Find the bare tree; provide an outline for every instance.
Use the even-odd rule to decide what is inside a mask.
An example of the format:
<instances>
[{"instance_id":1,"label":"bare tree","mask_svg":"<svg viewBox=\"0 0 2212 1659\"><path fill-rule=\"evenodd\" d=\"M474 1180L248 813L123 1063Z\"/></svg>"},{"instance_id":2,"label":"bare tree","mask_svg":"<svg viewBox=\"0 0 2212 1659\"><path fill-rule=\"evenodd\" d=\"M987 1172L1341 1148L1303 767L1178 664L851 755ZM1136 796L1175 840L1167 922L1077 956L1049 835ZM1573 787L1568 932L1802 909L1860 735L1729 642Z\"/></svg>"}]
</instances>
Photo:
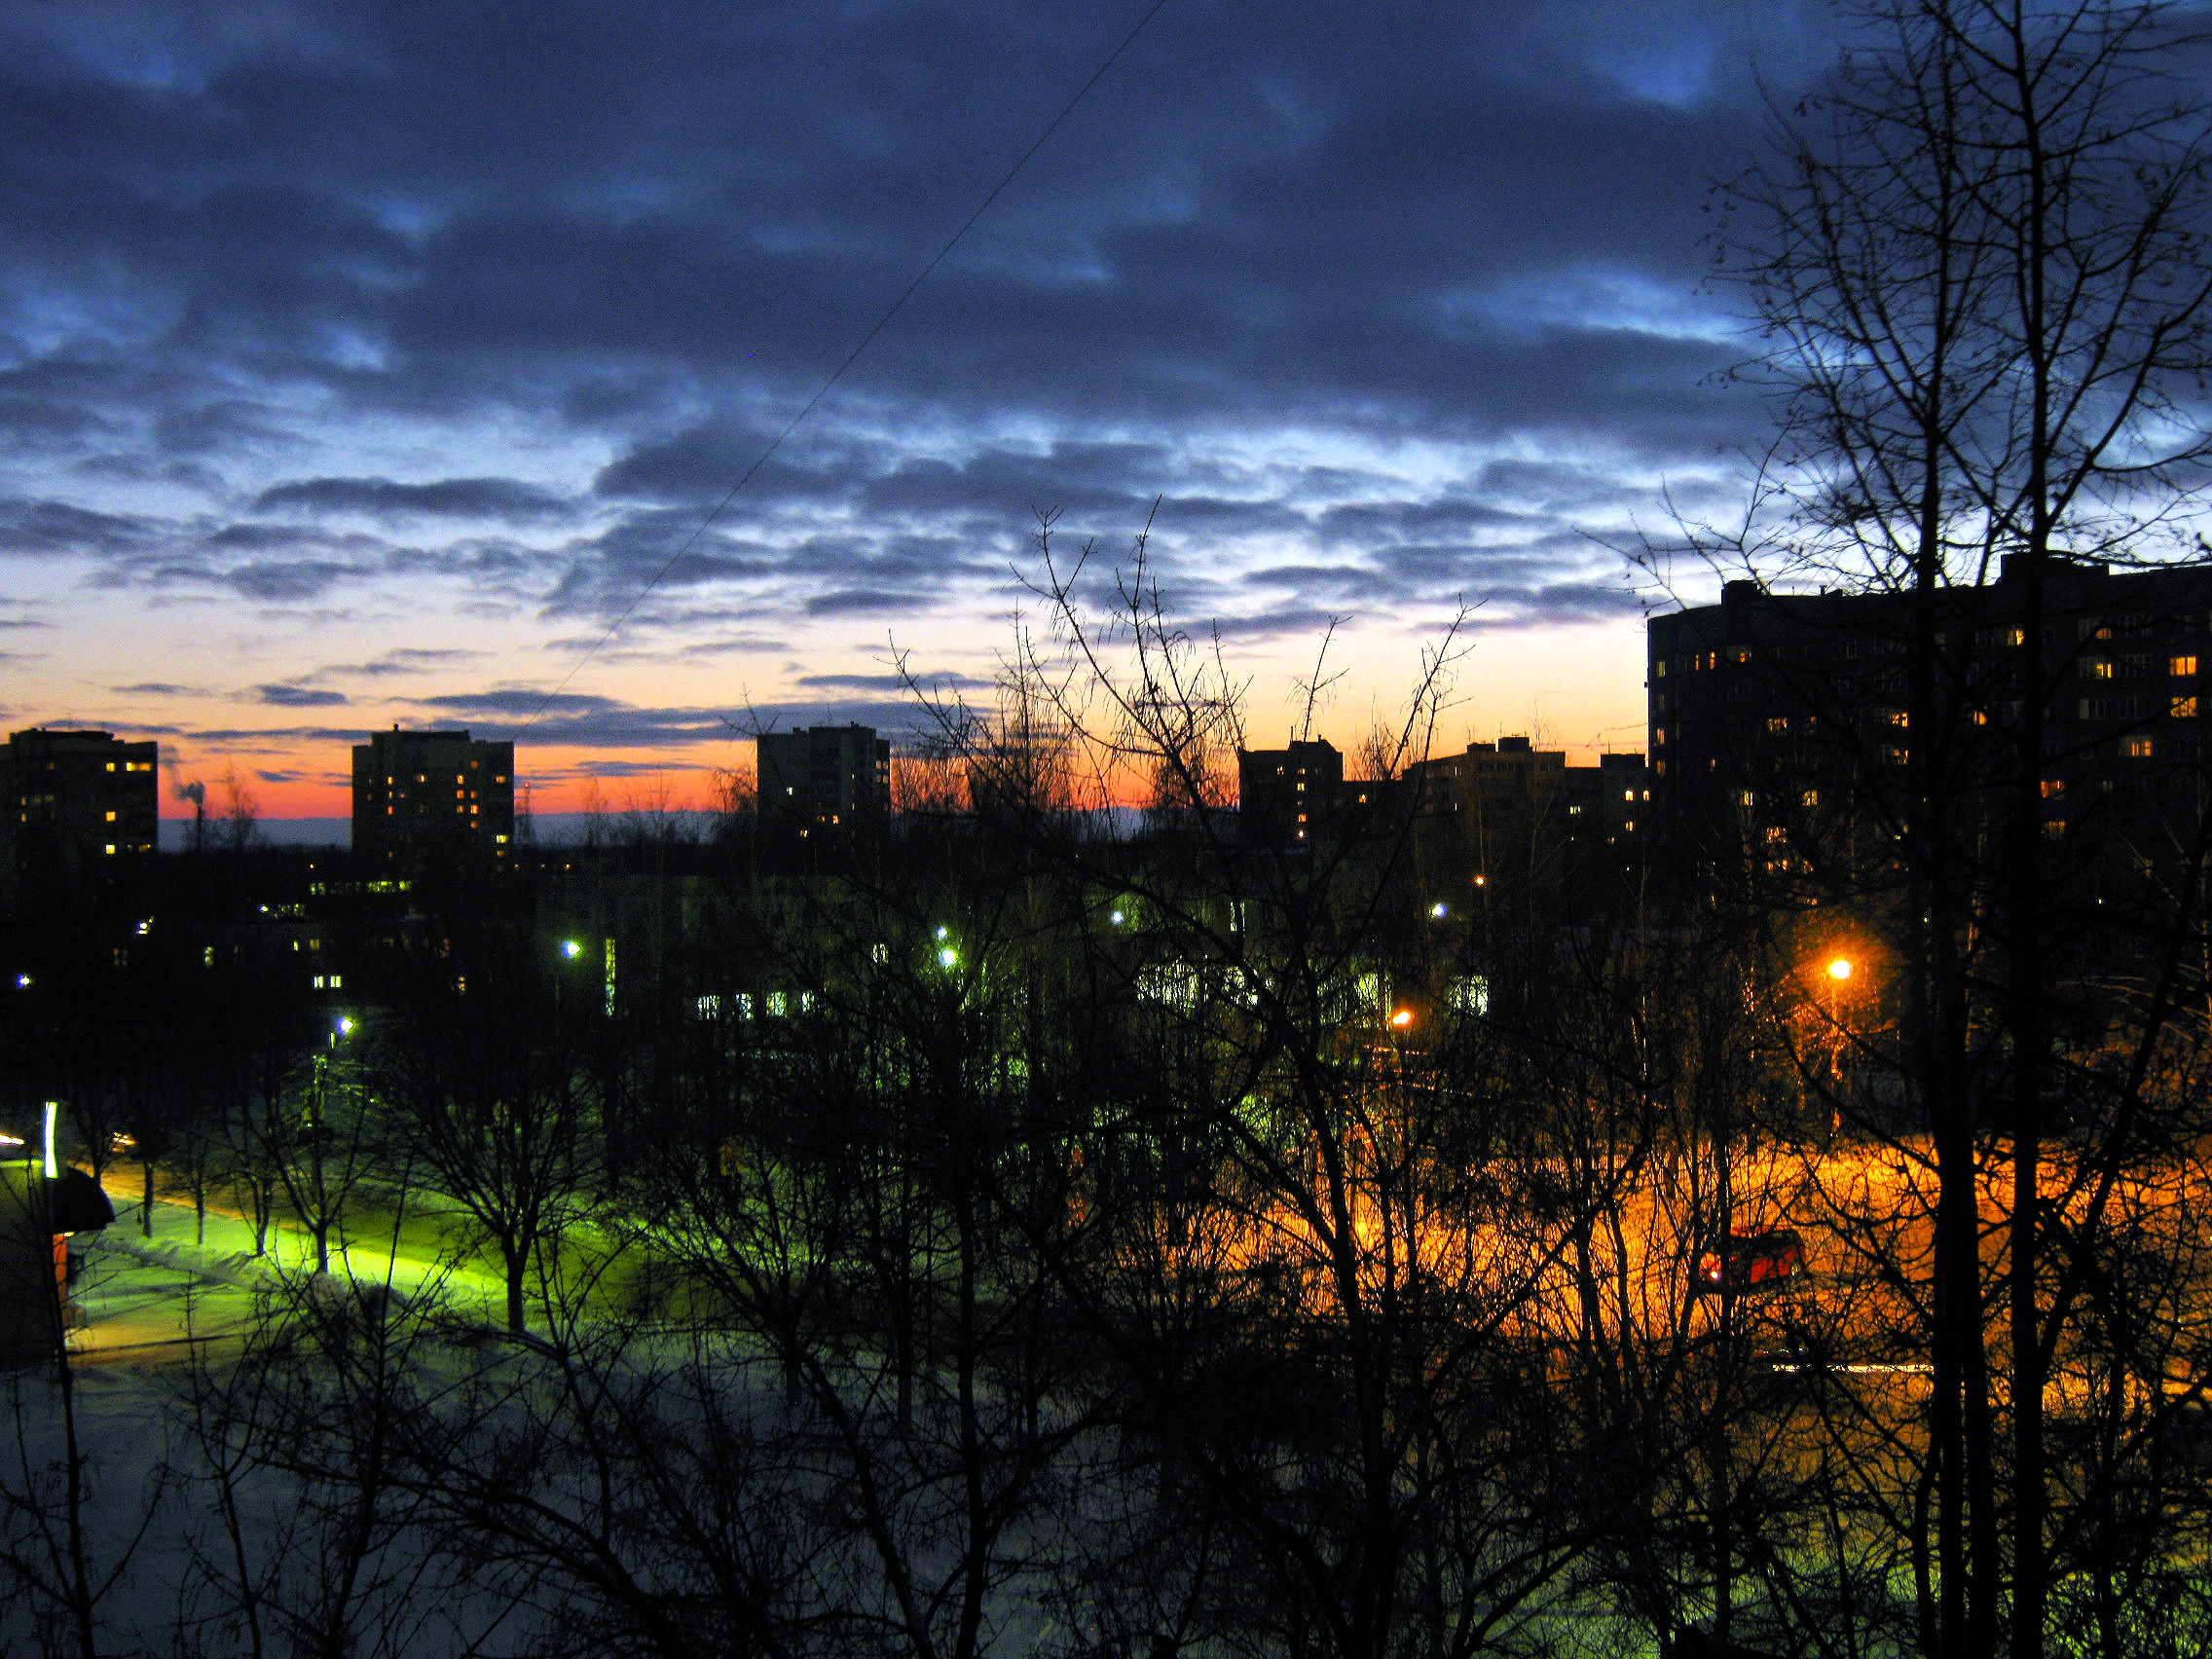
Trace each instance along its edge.
<instances>
[{"instance_id":1,"label":"bare tree","mask_svg":"<svg viewBox=\"0 0 2212 1659\"><path fill-rule=\"evenodd\" d=\"M564 1233L586 1205L596 1171L594 1094L584 1068L590 1037L606 1020L601 982L567 973L558 945L495 927L462 945L459 966L442 958L418 978L410 1004L377 1035L374 1075L394 1114L395 1148L416 1162L438 1192L460 1205L492 1245L502 1273L507 1327L517 1334L527 1329L527 1290L558 1274Z\"/></svg>"},{"instance_id":2,"label":"bare tree","mask_svg":"<svg viewBox=\"0 0 2212 1659\"><path fill-rule=\"evenodd\" d=\"M1934 1560L1923 1573L1925 1645L1942 1654L1990 1652L2008 1624L2013 1653L2040 1654L2049 1627L2048 1587L2071 1527L2056 1517L2046 1407L2055 1355L2073 1341L2090 1269L2049 1208L2051 1104L2070 1088L2061 1003L2124 957L2112 928L2069 909L2041 797L2055 755L2046 712L2074 646L2051 637L2059 572L2074 556L2155 562L2189 553L2178 519L2202 492L2208 447L2192 408L2207 366L2206 112L2180 82L2175 10L2113 0L1884 0L1850 9L1851 44L1824 90L1777 120L1773 158L1731 189L1722 267L1745 286L1773 349L1756 369L1785 394L1785 436L1735 553L1768 575L1806 570L1893 596L1899 723L1911 733L1899 772L1837 705L1824 762L1830 780L1851 779L1857 820L1804 837L1831 894L1853 890L1861 917L1886 931L1905 987L1897 1038L1884 1056L1920 1109L1932 1159L1934 1392L1926 1465L1934 1490ZM1988 579L2005 560L2021 600L2002 672L1979 660L1943 590ZM1983 1257L1981 1161L2000 1130L2009 1178L2001 1281ZM2162 1017L2132 1028L2137 1051L2157 1047ZM1987 1118L1998 1077L2008 1102L1998 1124ZM1992 1339L1992 1291L2005 1305Z\"/></svg>"}]
</instances>

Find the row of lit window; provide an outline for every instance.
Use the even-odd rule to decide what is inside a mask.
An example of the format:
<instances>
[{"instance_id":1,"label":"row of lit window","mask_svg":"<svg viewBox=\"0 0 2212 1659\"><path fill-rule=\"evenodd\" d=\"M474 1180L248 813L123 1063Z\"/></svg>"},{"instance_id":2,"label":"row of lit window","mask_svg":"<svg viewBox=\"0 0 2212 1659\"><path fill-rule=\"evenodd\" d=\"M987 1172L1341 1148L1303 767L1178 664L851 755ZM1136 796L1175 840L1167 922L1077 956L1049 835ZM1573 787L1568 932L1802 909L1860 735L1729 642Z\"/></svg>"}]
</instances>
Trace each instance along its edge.
<instances>
[{"instance_id":1,"label":"row of lit window","mask_svg":"<svg viewBox=\"0 0 2212 1659\"><path fill-rule=\"evenodd\" d=\"M1671 671L1701 672L1752 662L1755 648L1740 645L1714 649L1655 656L1651 662L1651 679L1665 679ZM2148 617L2122 618L2119 625L2085 618L2078 626L2079 639L2102 641L2147 634L2151 631ZM1905 647L1900 640L1847 639L1838 644L1835 653L1849 660L1874 655L1902 655ZM1980 648L2016 648L2025 645L2025 631L2017 626L1977 629L1974 641ZM2191 676L2197 672L2196 659L2187 654L2169 657L2168 673ZM2149 653L2122 660L2131 665L2120 672L2141 675L2151 674ZM1823 654L1820 646L1804 647L1807 662ZM1944 635L1935 637L1938 647L1945 643ZM2083 662L2083 673L2091 673L2090 662ZM2046 630L2046 639L2052 640L2054 631ZM1769 650L1768 655L1781 656L1784 652ZM2111 677L2109 664L2101 677Z\"/></svg>"},{"instance_id":2,"label":"row of lit window","mask_svg":"<svg viewBox=\"0 0 2212 1659\"><path fill-rule=\"evenodd\" d=\"M2092 680L2134 679L2148 678L2154 674L2153 658L2148 655L2131 655L2117 659L2102 657L2084 657L2077 664L2080 678ZM2198 671L2198 658L2193 654L2176 654L2165 659L2165 673L2175 677L2194 677Z\"/></svg>"},{"instance_id":3,"label":"row of lit window","mask_svg":"<svg viewBox=\"0 0 2212 1659\"><path fill-rule=\"evenodd\" d=\"M811 991L795 992L770 991L761 1000L767 1017L783 1018L793 1012L803 1014L812 1011L815 999ZM697 1015L704 1019L716 1019L721 1017L725 1000L716 993L696 998ZM756 1011L755 999L751 993L737 993L731 1000L737 1017L744 1020L754 1019Z\"/></svg>"}]
</instances>

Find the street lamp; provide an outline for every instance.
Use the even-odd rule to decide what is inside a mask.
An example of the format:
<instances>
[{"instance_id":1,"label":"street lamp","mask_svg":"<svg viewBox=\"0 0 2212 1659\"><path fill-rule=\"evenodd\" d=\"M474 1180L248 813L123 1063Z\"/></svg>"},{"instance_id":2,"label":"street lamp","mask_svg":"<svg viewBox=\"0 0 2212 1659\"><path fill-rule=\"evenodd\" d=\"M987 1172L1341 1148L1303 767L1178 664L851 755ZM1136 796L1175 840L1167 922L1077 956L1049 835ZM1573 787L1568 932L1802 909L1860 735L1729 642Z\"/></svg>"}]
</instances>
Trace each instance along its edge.
<instances>
[{"instance_id":1,"label":"street lamp","mask_svg":"<svg viewBox=\"0 0 2212 1659\"><path fill-rule=\"evenodd\" d=\"M1411 1010L1401 1008L1391 1014L1389 1022L1394 1028L1402 1031L1410 1028L1414 1021L1414 1015Z\"/></svg>"},{"instance_id":2,"label":"street lamp","mask_svg":"<svg viewBox=\"0 0 2212 1659\"><path fill-rule=\"evenodd\" d=\"M1850 979L1854 972L1854 965L1850 959L1839 956L1828 963L1825 970L1829 977L1839 983Z\"/></svg>"},{"instance_id":3,"label":"street lamp","mask_svg":"<svg viewBox=\"0 0 2212 1659\"><path fill-rule=\"evenodd\" d=\"M572 960L581 954L582 947L575 940L563 940L562 947L563 956Z\"/></svg>"}]
</instances>

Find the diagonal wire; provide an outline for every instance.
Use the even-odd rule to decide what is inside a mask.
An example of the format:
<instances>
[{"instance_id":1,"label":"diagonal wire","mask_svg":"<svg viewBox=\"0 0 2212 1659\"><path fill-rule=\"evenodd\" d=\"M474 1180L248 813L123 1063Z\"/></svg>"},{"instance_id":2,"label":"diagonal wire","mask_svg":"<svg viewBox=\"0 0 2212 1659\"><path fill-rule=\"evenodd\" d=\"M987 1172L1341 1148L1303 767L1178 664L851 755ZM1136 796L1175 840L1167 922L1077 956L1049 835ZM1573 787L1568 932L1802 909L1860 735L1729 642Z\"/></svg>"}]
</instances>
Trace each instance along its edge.
<instances>
[{"instance_id":1,"label":"diagonal wire","mask_svg":"<svg viewBox=\"0 0 2212 1659\"><path fill-rule=\"evenodd\" d=\"M511 741L520 741L692 548L791 435L839 381L925 281L945 259L1167 2L1155 0L961 224L884 311L803 405L637 593L625 608L514 731Z\"/></svg>"}]
</instances>

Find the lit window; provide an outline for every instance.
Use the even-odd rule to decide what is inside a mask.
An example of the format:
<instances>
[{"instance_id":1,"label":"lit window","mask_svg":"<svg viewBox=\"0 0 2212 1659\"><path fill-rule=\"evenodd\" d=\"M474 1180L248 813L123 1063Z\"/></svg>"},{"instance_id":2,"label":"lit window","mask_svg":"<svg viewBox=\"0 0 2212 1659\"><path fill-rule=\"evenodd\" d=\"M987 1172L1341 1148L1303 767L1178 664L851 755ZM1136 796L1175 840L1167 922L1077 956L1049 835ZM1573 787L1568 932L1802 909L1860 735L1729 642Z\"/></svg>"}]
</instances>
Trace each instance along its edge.
<instances>
[{"instance_id":1,"label":"lit window","mask_svg":"<svg viewBox=\"0 0 2212 1659\"><path fill-rule=\"evenodd\" d=\"M2153 756L2155 748L2153 739L2146 736L2136 736L2123 739L2123 752L2128 758L2149 758Z\"/></svg>"},{"instance_id":2,"label":"lit window","mask_svg":"<svg viewBox=\"0 0 2212 1659\"><path fill-rule=\"evenodd\" d=\"M1787 732L1788 725L1788 720L1787 717L1771 717L1766 721L1766 730L1773 735Z\"/></svg>"},{"instance_id":3,"label":"lit window","mask_svg":"<svg viewBox=\"0 0 2212 1659\"><path fill-rule=\"evenodd\" d=\"M2052 798L2062 795L2066 787L2064 779L2048 778L2041 781L2040 789L2043 798Z\"/></svg>"},{"instance_id":4,"label":"lit window","mask_svg":"<svg viewBox=\"0 0 2212 1659\"><path fill-rule=\"evenodd\" d=\"M110 843L104 845L104 851L106 855L114 855L117 850L116 844Z\"/></svg>"},{"instance_id":5,"label":"lit window","mask_svg":"<svg viewBox=\"0 0 2212 1659\"><path fill-rule=\"evenodd\" d=\"M1819 797L1817 790L1805 790L1800 796L1801 806L1808 809L1817 807L1819 803Z\"/></svg>"},{"instance_id":6,"label":"lit window","mask_svg":"<svg viewBox=\"0 0 2212 1659\"><path fill-rule=\"evenodd\" d=\"M118 820L118 812L114 810L108 810L105 814L105 821L112 824Z\"/></svg>"},{"instance_id":7,"label":"lit window","mask_svg":"<svg viewBox=\"0 0 2212 1659\"><path fill-rule=\"evenodd\" d=\"M2084 657L2079 664L2080 678L2090 680L2112 680L2115 675L2115 665L2111 659L2096 657Z\"/></svg>"},{"instance_id":8,"label":"lit window","mask_svg":"<svg viewBox=\"0 0 2212 1659\"><path fill-rule=\"evenodd\" d=\"M2197 658L2194 655L2177 655L2170 658L2168 664L2168 674L2179 677L2194 676L2198 671Z\"/></svg>"},{"instance_id":9,"label":"lit window","mask_svg":"<svg viewBox=\"0 0 2212 1659\"><path fill-rule=\"evenodd\" d=\"M2197 697L2193 696L2176 696L2172 698L2169 711L2170 718L2194 719L2197 717Z\"/></svg>"},{"instance_id":10,"label":"lit window","mask_svg":"<svg viewBox=\"0 0 2212 1659\"><path fill-rule=\"evenodd\" d=\"M2043 832L2046 838L2056 840L2064 838L2067 830L2066 820L2048 820L2043 826Z\"/></svg>"}]
</instances>

